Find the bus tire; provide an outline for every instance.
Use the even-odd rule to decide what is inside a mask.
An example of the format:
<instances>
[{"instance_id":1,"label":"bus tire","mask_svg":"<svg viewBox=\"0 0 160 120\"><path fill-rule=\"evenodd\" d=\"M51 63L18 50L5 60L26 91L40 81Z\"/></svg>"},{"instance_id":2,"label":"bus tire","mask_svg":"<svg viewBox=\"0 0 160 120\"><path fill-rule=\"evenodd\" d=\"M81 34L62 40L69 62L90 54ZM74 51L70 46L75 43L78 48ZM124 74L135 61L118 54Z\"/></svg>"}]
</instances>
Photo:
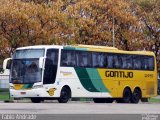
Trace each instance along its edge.
<instances>
[{"instance_id":1,"label":"bus tire","mask_svg":"<svg viewBox=\"0 0 160 120\"><path fill-rule=\"evenodd\" d=\"M70 90L65 87L63 88L62 89L60 95L59 99L58 97L58 102L61 103L67 103L69 100L71 96L69 95L71 95Z\"/></svg>"},{"instance_id":2,"label":"bus tire","mask_svg":"<svg viewBox=\"0 0 160 120\"><path fill-rule=\"evenodd\" d=\"M135 88L131 98L131 103L138 103L141 98L141 90L139 88Z\"/></svg>"},{"instance_id":3,"label":"bus tire","mask_svg":"<svg viewBox=\"0 0 160 120\"><path fill-rule=\"evenodd\" d=\"M123 97L121 98L117 98L116 101L118 103L130 103L131 101L132 94L130 89L129 88L125 88L123 92Z\"/></svg>"},{"instance_id":4,"label":"bus tire","mask_svg":"<svg viewBox=\"0 0 160 120\"><path fill-rule=\"evenodd\" d=\"M40 98L31 98L31 102L34 103L39 103L43 100Z\"/></svg>"}]
</instances>

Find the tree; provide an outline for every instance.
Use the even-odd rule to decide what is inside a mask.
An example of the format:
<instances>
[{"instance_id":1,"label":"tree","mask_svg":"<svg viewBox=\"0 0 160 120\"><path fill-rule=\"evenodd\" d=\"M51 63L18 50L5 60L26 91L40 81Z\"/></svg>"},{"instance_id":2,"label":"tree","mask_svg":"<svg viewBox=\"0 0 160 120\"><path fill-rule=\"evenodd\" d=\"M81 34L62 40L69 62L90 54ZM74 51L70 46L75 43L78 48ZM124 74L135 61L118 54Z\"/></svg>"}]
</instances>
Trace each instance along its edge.
<instances>
[{"instance_id":1,"label":"tree","mask_svg":"<svg viewBox=\"0 0 160 120\"><path fill-rule=\"evenodd\" d=\"M148 41L152 44L149 45L150 47L149 51L150 50L154 51L156 56L157 56L157 64L160 70L160 25L159 27L160 23L160 1L158 0L134 0L135 4L133 5L138 5L139 9L139 14L138 12L140 20L143 23L142 28L143 32L145 36L146 41Z\"/></svg>"},{"instance_id":2,"label":"tree","mask_svg":"<svg viewBox=\"0 0 160 120\"><path fill-rule=\"evenodd\" d=\"M61 3L56 3L54 6L50 7L43 5L37 5L30 3L25 3L18 0L1 0L0 3L0 44L0 54L2 58L5 58L6 56L10 56L13 52L15 48L22 46L30 45L43 44L62 44L63 41L67 42L66 39L68 35L72 30L69 25L68 23L66 14L63 12L59 11L59 4Z\"/></svg>"}]
</instances>

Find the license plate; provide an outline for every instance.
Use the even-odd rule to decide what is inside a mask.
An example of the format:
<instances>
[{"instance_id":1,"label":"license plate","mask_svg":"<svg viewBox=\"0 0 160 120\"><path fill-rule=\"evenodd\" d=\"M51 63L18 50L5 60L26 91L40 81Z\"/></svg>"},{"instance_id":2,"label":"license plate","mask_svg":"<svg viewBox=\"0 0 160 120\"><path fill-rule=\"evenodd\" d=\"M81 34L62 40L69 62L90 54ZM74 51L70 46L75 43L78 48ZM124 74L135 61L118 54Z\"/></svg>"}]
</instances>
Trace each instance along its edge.
<instances>
[{"instance_id":1,"label":"license plate","mask_svg":"<svg viewBox=\"0 0 160 120\"><path fill-rule=\"evenodd\" d=\"M19 92L23 95L27 93L25 92Z\"/></svg>"}]
</instances>

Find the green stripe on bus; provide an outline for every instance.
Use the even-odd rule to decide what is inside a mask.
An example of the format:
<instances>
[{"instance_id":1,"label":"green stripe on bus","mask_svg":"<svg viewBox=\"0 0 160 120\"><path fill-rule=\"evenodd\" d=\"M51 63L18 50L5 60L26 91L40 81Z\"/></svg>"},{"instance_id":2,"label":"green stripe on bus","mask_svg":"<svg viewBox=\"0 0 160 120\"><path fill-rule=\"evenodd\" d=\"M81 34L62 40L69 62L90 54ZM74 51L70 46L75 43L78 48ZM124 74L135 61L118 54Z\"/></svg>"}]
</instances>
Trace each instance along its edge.
<instances>
[{"instance_id":1,"label":"green stripe on bus","mask_svg":"<svg viewBox=\"0 0 160 120\"><path fill-rule=\"evenodd\" d=\"M67 46L68 47L63 47L63 49L68 50L75 50L75 47L71 47Z\"/></svg>"},{"instance_id":2,"label":"green stripe on bus","mask_svg":"<svg viewBox=\"0 0 160 120\"><path fill-rule=\"evenodd\" d=\"M101 78L97 69L95 68L88 68L86 69L91 80L94 86L98 91L103 92L109 92L109 90L107 89L103 83L103 82Z\"/></svg>"},{"instance_id":3,"label":"green stripe on bus","mask_svg":"<svg viewBox=\"0 0 160 120\"><path fill-rule=\"evenodd\" d=\"M84 68L75 68L75 70L79 78L81 83L85 89L91 92L99 92L94 86L88 74L86 69Z\"/></svg>"},{"instance_id":4,"label":"green stripe on bus","mask_svg":"<svg viewBox=\"0 0 160 120\"><path fill-rule=\"evenodd\" d=\"M83 51L87 51L87 49L85 48L75 48L75 50Z\"/></svg>"},{"instance_id":5,"label":"green stripe on bus","mask_svg":"<svg viewBox=\"0 0 160 120\"><path fill-rule=\"evenodd\" d=\"M32 88L33 84L23 84L25 85L21 88L24 89L28 89Z\"/></svg>"}]
</instances>

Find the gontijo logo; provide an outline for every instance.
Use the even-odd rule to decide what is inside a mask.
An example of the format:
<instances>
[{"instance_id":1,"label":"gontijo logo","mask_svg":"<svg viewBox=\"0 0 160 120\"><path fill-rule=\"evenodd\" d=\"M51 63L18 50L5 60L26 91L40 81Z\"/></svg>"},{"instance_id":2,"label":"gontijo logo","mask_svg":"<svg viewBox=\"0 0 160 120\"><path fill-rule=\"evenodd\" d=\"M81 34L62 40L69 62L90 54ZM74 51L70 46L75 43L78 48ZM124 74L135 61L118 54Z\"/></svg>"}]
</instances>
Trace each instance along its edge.
<instances>
[{"instance_id":1,"label":"gontijo logo","mask_svg":"<svg viewBox=\"0 0 160 120\"><path fill-rule=\"evenodd\" d=\"M106 77L114 77L127 78L133 78L133 72L129 72L119 71L106 71L105 74Z\"/></svg>"}]
</instances>

